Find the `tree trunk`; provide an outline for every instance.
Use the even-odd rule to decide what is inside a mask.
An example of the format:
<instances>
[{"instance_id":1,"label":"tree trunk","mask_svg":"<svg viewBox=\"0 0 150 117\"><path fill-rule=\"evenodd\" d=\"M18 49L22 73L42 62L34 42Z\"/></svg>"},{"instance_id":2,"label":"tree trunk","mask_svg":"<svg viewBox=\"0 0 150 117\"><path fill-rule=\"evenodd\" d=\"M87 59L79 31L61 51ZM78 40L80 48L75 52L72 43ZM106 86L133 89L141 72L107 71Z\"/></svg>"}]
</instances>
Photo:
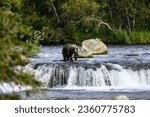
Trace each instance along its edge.
<instances>
[{"instance_id":1,"label":"tree trunk","mask_svg":"<svg viewBox=\"0 0 150 117\"><path fill-rule=\"evenodd\" d=\"M131 33L131 29L129 16L127 16L127 32L129 36Z\"/></svg>"},{"instance_id":2,"label":"tree trunk","mask_svg":"<svg viewBox=\"0 0 150 117\"><path fill-rule=\"evenodd\" d=\"M127 0L126 1L126 8L125 6L126 14L126 21L127 19L126 23L127 21L126 25L127 24L126 28L127 26L127 32L129 36L131 34L131 31L130 20L129 15L127 7L128 8L127 2L128 4Z\"/></svg>"},{"instance_id":3,"label":"tree trunk","mask_svg":"<svg viewBox=\"0 0 150 117\"><path fill-rule=\"evenodd\" d=\"M132 21L132 30L131 31L134 29L135 25L135 18L133 18Z\"/></svg>"},{"instance_id":4,"label":"tree trunk","mask_svg":"<svg viewBox=\"0 0 150 117\"><path fill-rule=\"evenodd\" d=\"M113 17L112 11L109 9L110 16L113 27L113 29L117 30L116 29L116 28Z\"/></svg>"},{"instance_id":5,"label":"tree trunk","mask_svg":"<svg viewBox=\"0 0 150 117\"><path fill-rule=\"evenodd\" d=\"M56 8L53 3L53 0L51 0L51 5L54 11L58 24L60 24L60 21Z\"/></svg>"}]
</instances>

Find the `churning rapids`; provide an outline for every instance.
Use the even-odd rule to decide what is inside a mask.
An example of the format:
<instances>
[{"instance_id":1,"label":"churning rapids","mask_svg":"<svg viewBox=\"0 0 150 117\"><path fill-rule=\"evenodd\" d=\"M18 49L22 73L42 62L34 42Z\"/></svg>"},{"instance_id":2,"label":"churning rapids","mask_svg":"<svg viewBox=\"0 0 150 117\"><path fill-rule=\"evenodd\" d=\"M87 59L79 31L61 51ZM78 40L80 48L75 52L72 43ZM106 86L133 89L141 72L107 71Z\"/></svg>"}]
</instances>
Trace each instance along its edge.
<instances>
[{"instance_id":1,"label":"churning rapids","mask_svg":"<svg viewBox=\"0 0 150 117\"><path fill-rule=\"evenodd\" d=\"M125 95L129 97L129 99L150 99L150 45L122 46L118 45L108 45L108 55L95 55L94 58L78 59L78 62L62 62L62 56L61 52L62 46L57 46L43 47L40 52L35 57L31 59L32 63L25 66L26 71L33 73L36 77L36 78L44 83L43 87L46 92L45 96L39 93L35 94L30 97L26 97L23 92L20 93L24 99L115 99L116 96L121 95Z\"/></svg>"}]
</instances>

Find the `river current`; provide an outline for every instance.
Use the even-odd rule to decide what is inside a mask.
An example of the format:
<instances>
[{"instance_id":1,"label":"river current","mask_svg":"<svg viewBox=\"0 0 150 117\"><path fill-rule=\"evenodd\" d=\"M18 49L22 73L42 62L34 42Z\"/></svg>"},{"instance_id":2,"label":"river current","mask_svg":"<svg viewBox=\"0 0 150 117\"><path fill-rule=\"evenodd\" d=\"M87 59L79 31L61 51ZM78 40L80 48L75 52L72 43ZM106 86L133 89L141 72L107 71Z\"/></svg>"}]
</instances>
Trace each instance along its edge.
<instances>
[{"instance_id":1,"label":"river current","mask_svg":"<svg viewBox=\"0 0 150 117\"><path fill-rule=\"evenodd\" d=\"M66 62L62 61L63 59L61 52L62 46L46 46L42 47L41 51L35 57L31 58L32 63L25 66L25 71L29 72L35 75L36 79L44 83L43 84L42 89L46 92L45 94L39 93L33 95L29 97L26 96L24 92L19 92L23 99L115 99L116 96L122 95L126 95L130 99L150 99L150 45L134 45L130 46L126 45L108 45L108 54L104 55L96 55L92 58L80 58L75 62Z\"/></svg>"}]
</instances>

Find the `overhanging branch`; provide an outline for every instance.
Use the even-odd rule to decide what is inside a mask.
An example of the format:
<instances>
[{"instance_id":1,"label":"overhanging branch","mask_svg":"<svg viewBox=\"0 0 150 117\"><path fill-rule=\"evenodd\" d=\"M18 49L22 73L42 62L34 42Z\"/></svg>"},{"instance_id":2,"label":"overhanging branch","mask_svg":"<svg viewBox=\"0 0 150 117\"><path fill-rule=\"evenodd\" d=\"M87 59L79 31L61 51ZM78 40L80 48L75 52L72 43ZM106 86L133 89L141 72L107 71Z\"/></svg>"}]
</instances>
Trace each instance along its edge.
<instances>
[{"instance_id":1,"label":"overhanging branch","mask_svg":"<svg viewBox=\"0 0 150 117\"><path fill-rule=\"evenodd\" d=\"M58 24L60 24L60 21L56 8L53 3L53 0L49 1L51 2L51 5L54 11Z\"/></svg>"},{"instance_id":2,"label":"overhanging branch","mask_svg":"<svg viewBox=\"0 0 150 117\"><path fill-rule=\"evenodd\" d=\"M109 29L113 32L115 33L114 29L107 23L95 18L88 18L91 20L95 21L99 23L98 26L104 25L108 27L108 29Z\"/></svg>"}]
</instances>

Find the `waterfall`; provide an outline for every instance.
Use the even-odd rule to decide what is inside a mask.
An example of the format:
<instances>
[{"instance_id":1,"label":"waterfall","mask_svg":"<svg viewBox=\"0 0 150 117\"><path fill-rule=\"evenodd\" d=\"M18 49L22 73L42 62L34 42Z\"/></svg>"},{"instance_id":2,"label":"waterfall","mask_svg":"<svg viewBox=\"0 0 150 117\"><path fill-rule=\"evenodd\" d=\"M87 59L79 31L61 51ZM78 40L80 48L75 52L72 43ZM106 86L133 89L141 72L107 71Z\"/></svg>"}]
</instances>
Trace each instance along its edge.
<instances>
[{"instance_id":1,"label":"waterfall","mask_svg":"<svg viewBox=\"0 0 150 117\"><path fill-rule=\"evenodd\" d=\"M56 64L41 64L39 65L35 64L26 66L27 71L29 71L35 74L36 79L43 82L45 85L45 87L53 88L54 87L65 87L69 86L69 87L73 86L82 87L94 87L113 86L135 86L146 85L146 86L150 85L150 69L145 69L143 68L139 69L125 68L117 64L107 63L108 64L92 65L80 65Z\"/></svg>"},{"instance_id":2,"label":"waterfall","mask_svg":"<svg viewBox=\"0 0 150 117\"><path fill-rule=\"evenodd\" d=\"M105 66L102 65L100 68L92 68L76 67L71 67L70 70L69 78L67 86L68 84L69 86L72 85L72 86L74 85L83 87L84 86L98 86L111 85L109 79L108 71Z\"/></svg>"}]
</instances>

